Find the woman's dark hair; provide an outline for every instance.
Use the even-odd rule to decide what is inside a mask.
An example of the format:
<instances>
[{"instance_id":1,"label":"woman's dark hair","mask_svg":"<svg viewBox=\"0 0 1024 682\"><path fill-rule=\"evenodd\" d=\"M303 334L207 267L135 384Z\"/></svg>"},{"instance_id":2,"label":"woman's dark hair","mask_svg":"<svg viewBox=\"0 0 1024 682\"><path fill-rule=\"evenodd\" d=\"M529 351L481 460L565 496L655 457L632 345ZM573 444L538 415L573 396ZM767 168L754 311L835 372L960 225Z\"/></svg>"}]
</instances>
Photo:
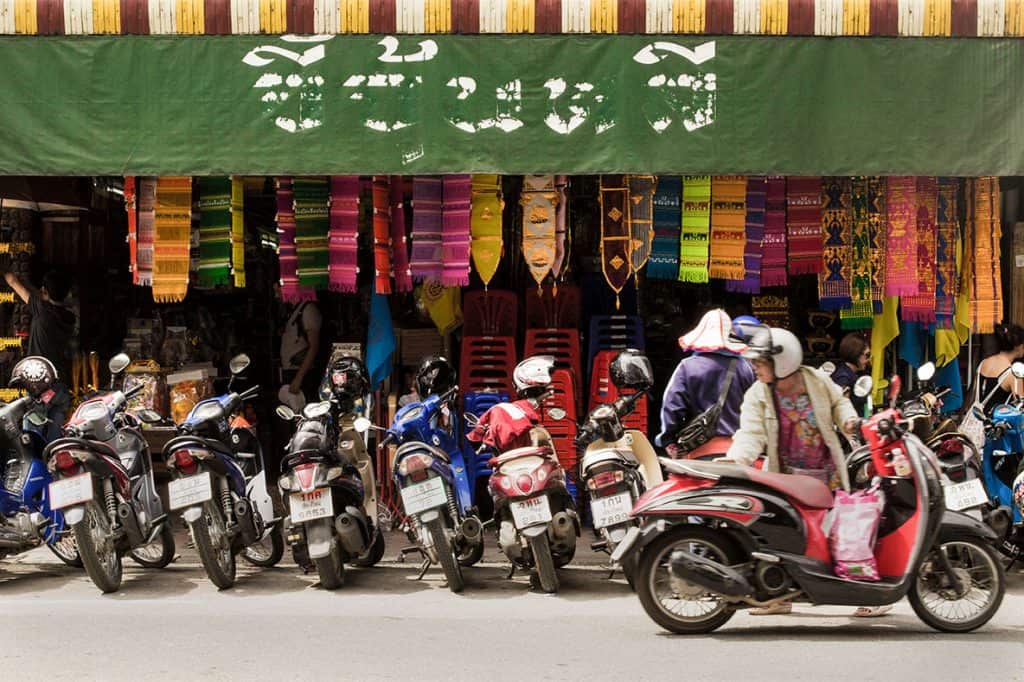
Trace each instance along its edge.
<instances>
[{"instance_id":1,"label":"woman's dark hair","mask_svg":"<svg viewBox=\"0 0 1024 682\"><path fill-rule=\"evenodd\" d=\"M70 292L70 283L67 277L55 270L50 270L44 276L42 284L46 290L51 300L57 303L63 302Z\"/></svg>"},{"instance_id":2,"label":"woman's dark hair","mask_svg":"<svg viewBox=\"0 0 1024 682\"><path fill-rule=\"evenodd\" d=\"M1004 352L1011 351L1024 344L1024 328L1016 324L998 324L995 329L995 337L998 349L998 352Z\"/></svg>"},{"instance_id":3,"label":"woman's dark hair","mask_svg":"<svg viewBox=\"0 0 1024 682\"><path fill-rule=\"evenodd\" d=\"M869 343L865 339L859 332L851 332L844 336L839 346L839 356L842 361L855 365L859 363L860 358L864 351L869 347Z\"/></svg>"}]
</instances>

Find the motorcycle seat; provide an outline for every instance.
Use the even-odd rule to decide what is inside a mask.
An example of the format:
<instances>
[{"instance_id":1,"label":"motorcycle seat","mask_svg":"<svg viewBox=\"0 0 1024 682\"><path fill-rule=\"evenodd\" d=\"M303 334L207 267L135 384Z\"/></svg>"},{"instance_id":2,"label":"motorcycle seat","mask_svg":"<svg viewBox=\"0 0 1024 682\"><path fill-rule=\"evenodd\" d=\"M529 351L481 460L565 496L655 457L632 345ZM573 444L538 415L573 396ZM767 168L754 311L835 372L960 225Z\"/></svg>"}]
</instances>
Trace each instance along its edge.
<instances>
[{"instance_id":1,"label":"motorcycle seat","mask_svg":"<svg viewBox=\"0 0 1024 682\"><path fill-rule=\"evenodd\" d=\"M675 474L716 480L722 478L745 480L773 489L792 499L803 506L820 509L830 509L833 505L833 495L829 487L817 479L807 476L769 472L754 468L727 462L706 462L698 460L673 460L661 457L662 463L667 471Z\"/></svg>"},{"instance_id":2,"label":"motorcycle seat","mask_svg":"<svg viewBox=\"0 0 1024 682\"><path fill-rule=\"evenodd\" d=\"M491 468L502 465L513 460L526 457L537 457L548 458L553 455L553 451L550 447L544 446L529 446L510 450L490 459L487 465Z\"/></svg>"}]
</instances>

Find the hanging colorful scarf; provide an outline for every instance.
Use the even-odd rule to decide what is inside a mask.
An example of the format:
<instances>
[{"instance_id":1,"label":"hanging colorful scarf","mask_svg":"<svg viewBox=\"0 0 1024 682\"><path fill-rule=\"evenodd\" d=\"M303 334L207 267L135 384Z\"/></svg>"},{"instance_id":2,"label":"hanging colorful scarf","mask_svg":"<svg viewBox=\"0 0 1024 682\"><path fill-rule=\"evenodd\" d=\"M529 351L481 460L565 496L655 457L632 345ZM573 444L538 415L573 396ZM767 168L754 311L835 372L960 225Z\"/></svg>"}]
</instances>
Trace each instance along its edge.
<instances>
[{"instance_id":1,"label":"hanging colorful scarf","mask_svg":"<svg viewBox=\"0 0 1024 682\"><path fill-rule=\"evenodd\" d=\"M651 251L654 234L653 227L653 197L656 190L657 179L651 175L629 175L627 179L629 191L629 208L628 212L631 236L629 250L632 272L637 275L651 257Z\"/></svg>"},{"instance_id":2,"label":"hanging colorful scarf","mask_svg":"<svg viewBox=\"0 0 1024 682\"><path fill-rule=\"evenodd\" d=\"M315 290L307 287L300 287L297 273L298 257L296 251L296 221L294 211L294 198L291 177L280 177L277 182L276 198L277 202L277 231L279 235L278 246L281 292L282 301L289 303L296 303L307 300L315 300Z\"/></svg>"},{"instance_id":3,"label":"hanging colorful scarf","mask_svg":"<svg viewBox=\"0 0 1024 682\"><path fill-rule=\"evenodd\" d=\"M153 269L153 299L159 303L181 302L188 293L189 255L191 232L191 206L192 178L186 176L160 177L156 184L154 223Z\"/></svg>"},{"instance_id":4,"label":"hanging colorful scarf","mask_svg":"<svg viewBox=\"0 0 1024 682\"><path fill-rule=\"evenodd\" d=\"M732 292L754 294L760 293L761 285L761 273L765 224L766 193L767 185L765 176L749 176L747 180L745 203L746 209L745 226L744 273L743 279L732 279L726 281L726 290Z\"/></svg>"},{"instance_id":5,"label":"hanging colorful scarf","mask_svg":"<svg viewBox=\"0 0 1024 682\"><path fill-rule=\"evenodd\" d=\"M228 284L230 279L231 257L231 178L224 177L201 177L197 179L200 215L199 224L199 245L200 249L198 279L198 285L203 288L211 288Z\"/></svg>"},{"instance_id":6,"label":"hanging colorful scarf","mask_svg":"<svg viewBox=\"0 0 1024 682\"><path fill-rule=\"evenodd\" d=\"M296 230L297 271L300 287L318 289L325 289L328 285L328 278L329 186L327 178L313 177L305 177L293 179L293 189Z\"/></svg>"},{"instance_id":7,"label":"hanging colorful scarf","mask_svg":"<svg viewBox=\"0 0 1024 682\"><path fill-rule=\"evenodd\" d=\"M872 299L873 311L875 315L882 315L885 297L887 228L886 189L886 178L872 175L868 180L868 214L872 277Z\"/></svg>"},{"instance_id":8,"label":"hanging colorful scarf","mask_svg":"<svg viewBox=\"0 0 1024 682\"><path fill-rule=\"evenodd\" d=\"M554 176L546 175L529 175L524 177L523 188L520 199L523 215L522 253L528 268L538 286L538 294L541 290L541 284L552 268L554 262L556 249L556 216L558 196L554 183Z\"/></svg>"},{"instance_id":9,"label":"hanging colorful scarf","mask_svg":"<svg viewBox=\"0 0 1024 682\"><path fill-rule=\"evenodd\" d=\"M439 334L445 335L452 332L462 324L463 320L461 305L461 289L457 287L446 287L438 280L425 280L418 289L419 297L438 330Z\"/></svg>"},{"instance_id":10,"label":"hanging colorful scarf","mask_svg":"<svg viewBox=\"0 0 1024 682\"><path fill-rule=\"evenodd\" d=\"M971 302L974 333L993 333L996 324L1002 320L1002 291L1000 261L1000 242L1001 236L999 179L994 177L980 177L973 180L973 190L969 194L971 201L968 216L973 219L971 243L973 247L974 297Z\"/></svg>"},{"instance_id":11,"label":"hanging colorful scarf","mask_svg":"<svg viewBox=\"0 0 1024 682\"><path fill-rule=\"evenodd\" d=\"M654 235L647 273L648 278L657 279L677 280L679 272L679 260L680 248L682 179L677 176L658 176L653 200L653 219Z\"/></svg>"},{"instance_id":12,"label":"hanging colorful scarf","mask_svg":"<svg viewBox=\"0 0 1024 682\"><path fill-rule=\"evenodd\" d=\"M764 325L787 329L791 327L788 296L761 295L752 297L751 304L753 313Z\"/></svg>"},{"instance_id":13,"label":"hanging colorful scarf","mask_svg":"<svg viewBox=\"0 0 1024 682\"><path fill-rule=\"evenodd\" d=\"M711 176L685 176L683 184L682 207L682 229L680 237L679 282L706 283L709 278L708 269L711 191Z\"/></svg>"},{"instance_id":14,"label":"hanging colorful scarf","mask_svg":"<svg viewBox=\"0 0 1024 682\"><path fill-rule=\"evenodd\" d=\"M818 276L819 303L822 310L838 310L852 306L850 286L852 274L851 267L852 219L850 200L850 179L845 177L822 177L822 195L821 230L823 243L822 258L823 267Z\"/></svg>"},{"instance_id":15,"label":"hanging colorful scarf","mask_svg":"<svg viewBox=\"0 0 1024 682\"><path fill-rule=\"evenodd\" d=\"M917 270L917 243L916 224L917 218L916 179L912 176L891 176L886 179L886 197L887 219L886 242L887 251L885 289L885 296L910 296L916 294L918 289Z\"/></svg>"},{"instance_id":16,"label":"hanging colorful scarf","mask_svg":"<svg viewBox=\"0 0 1024 682\"><path fill-rule=\"evenodd\" d=\"M357 290L358 260L358 234L360 181L358 176L331 176L329 252L329 288L333 291L354 294Z\"/></svg>"},{"instance_id":17,"label":"hanging colorful scarf","mask_svg":"<svg viewBox=\"0 0 1024 682\"><path fill-rule=\"evenodd\" d=\"M769 176L766 180L765 207L765 222L761 268L761 287L785 286L788 282L787 263L787 211L786 178L782 176Z\"/></svg>"},{"instance_id":18,"label":"hanging colorful scarf","mask_svg":"<svg viewBox=\"0 0 1024 682\"><path fill-rule=\"evenodd\" d=\"M786 179L787 209L788 270L790 275L817 274L821 272L823 264L822 213L821 205L822 193L822 178L817 176L801 177L790 176Z\"/></svg>"},{"instance_id":19,"label":"hanging colorful scarf","mask_svg":"<svg viewBox=\"0 0 1024 682\"><path fill-rule=\"evenodd\" d=\"M937 178L931 176L916 177L916 229L917 291L916 295L904 296L901 300L901 320L912 322L932 323L936 320L936 251L937 245L936 216L938 196Z\"/></svg>"},{"instance_id":20,"label":"hanging colorful scarf","mask_svg":"<svg viewBox=\"0 0 1024 682\"><path fill-rule=\"evenodd\" d=\"M391 211L390 204L391 196L389 176L373 176L372 184L373 226L374 280L374 291L378 294L388 294L392 293L391 284Z\"/></svg>"},{"instance_id":21,"label":"hanging colorful scarf","mask_svg":"<svg viewBox=\"0 0 1024 682\"><path fill-rule=\"evenodd\" d=\"M745 176L713 176L712 183L710 225L710 254L709 277L731 280L742 279L744 275L744 256L746 241L745 231L746 211L746 190L747 180Z\"/></svg>"},{"instance_id":22,"label":"hanging colorful scarf","mask_svg":"<svg viewBox=\"0 0 1024 682\"><path fill-rule=\"evenodd\" d=\"M469 279L471 234L471 175L450 175L443 178L442 245L442 254L443 268L441 282L446 286L468 286Z\"/></svg>"},{"instance_id":23,"label":"hanging colorful scarf","mask_svg":"<svg viewBox=\"0 0 1024 682\"><path fill-rule=\"evenodd\" d=\"M443 266L442 257L442 205L443 189L441 176L416 176L413 181L413 215L411 261L411 269L413 277L417 281L427 279L441 279Z\"/></svg>"},{"instance_id":24,"label":"hanging colorful scarf","mask_svg":"<svg viewBox=\"0 0 1024 682\"><path fill-rule=\"evenodd\" d=\"M630 199L630 192L623 175L601 175L600 202L602 220L601 225L601 253L602 271L607 282L616 295L616 310L620 307L619 295L631 276L630 255L629 251L631 235L628 215Z\"/></svg>"},{"instance_id":25,"label":"hanging colorful scarf","mask_svg":"<svg viewBox=\"0 0 1024 682\"><path fill-rule=\"evenodd\" d=\"M957 203L958 187L958 179L951 177L939 177L938 182L938 193L936 207L936 285L935 289L936 301L936 326L942 329L952 329L956 298L958 294L958 281L956 263L957 241L957 225L958 207Z\"/></svg>"},{"instance_id":26,"label":"hanging colorful scarf","mask_svg":"<svg viewBox=\"0 0 1024 682\"><path fill-rule=\"evenodd\" d=\"M231 177L231 273L233 277L234 287L242 288L246 287L245 258L244 205L244 179L240 177Z\"/></svg>"},{"instance_id":27,"label":"hanging colorful scarf","mask_svg":"<svg viewBox=\"0 0 1024 682\"><path fill-rule=\"evenodd\" d=\"M406 232L405 189L405 181L403 177L395 175L390 177L391 229L391 244L393 261L394 288L396 292L409 292L413 290L413 283L409 260Z\"/></svg>"},{"instance_id":28,"label":"hanging colorful scarf","mask_svg":"<svg viewBox=\"0 0 1024 682\"><path fill-rule=\"evenodd\" d=\"M568 200L567 193L568 175L555 175L555 190L558 197L556 212L556 226L555 230L556 238L555 258L552 267L552 275L557 280L564 276L568 269L569 263L570 236L568 230L567 218ZM557 294L557 288L553 291Z\"/></svg>"},{"instance_id":29,"label":"hanging colorful scarf","mask_svg":"<svg viewBox=\"0 0 1024 682\"><path fill-rule=\"evenodd\" d=\"M138 207L138 236L137 259L135 275L135 283L141 286L152 286L153 276L153 262L155 231L155 208L157 179L152 177L138 178L138 190L136 203Z\"/></svg>"},{"instance_id":30,"label":"hanging colorful scarf","mask_svg":"<svg viewBox=\"0 0 1024 682\"><path fill-rule=\"evenodd\" d=\"M851 291L852 307L840 311L841 326L844 329L865 329L871 327L874 312L872 298L872 256L869 213L869 178L865 176L856 176L851 179L851 210L852 214L851 227L852 240L851 255Z\"/></svg>"},{"instance_id":31,"label":"hanging colorful scarf","mask_svg":"<svg viewBox=\"0 0 1024 682\"><path fill-rule=\"evenodd\" d=\"M133 284L138 284L138 209L136 201L136 177L127 175L124 179L124 198L127 215L128 232L127 239L129 248L130 268L133 279Z\"/></svg>"},{"instance_id":32,"label":"hanging colorful scarf","mask_svg":"<svg viewBox=\"0 0 1024 682\"><path fill-rule=\"evenodd\" d=\"M501 179L499 175L472 175L472 186L471 233L472 237L471 253L474 266L486 289L496 273L500 264L503 251L502 230L502 217L503 203L501 191Z\"/></svg>"}]
</instances>

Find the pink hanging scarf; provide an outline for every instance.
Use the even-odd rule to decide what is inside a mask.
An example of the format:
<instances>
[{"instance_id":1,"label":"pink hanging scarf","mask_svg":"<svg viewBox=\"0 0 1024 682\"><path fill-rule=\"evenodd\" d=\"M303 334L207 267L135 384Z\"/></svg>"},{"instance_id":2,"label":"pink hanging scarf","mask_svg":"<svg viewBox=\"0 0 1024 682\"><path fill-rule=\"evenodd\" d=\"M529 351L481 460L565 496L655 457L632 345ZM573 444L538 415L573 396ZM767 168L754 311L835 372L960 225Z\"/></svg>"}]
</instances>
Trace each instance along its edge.
<instances>
[{"instance_id":1,"label":"pink hanging scarf","mask_svg":"<svg viewBox=\"0 0 1024 682\"><path fill-rule=\"evenodd\" d=\"M137 264L135 276L135 283L140 286L152 286L153 270L153 259L155 228L156 178L152 177L138 178L138 188L137 197L138 215L137 230L138 234L137 249Z\"/></svg>"},{"instance_id":2,"label":"pink hanging scarf","mask_svg":"<svg viewBox=\"0 0 1024 682\"><path fill-rule=\"evenodd\" d=\"M360 183L358 176L332 176L330 181L331 185L329 253L329 288L333 291L354 294L357 290L358 260L358 220Z\"/></svg>"},{"instance_id":3,"label":"pink hanging scarf","mask_svg":"<svg viewBox=\"0 0 1024 682\"><path fill-rule=\"evenodd\" d=\"M936 318L936 250L937 246L936 215L938 196L938 187L936 177L916 177L916 233L917 291L916 295L904 296L901 302L902 319L906 321L928 323L934 322Z\"/></svg>"},{"instance_id":4,"label":"pink hanging scarf","mask_svg":"<svg viewBox=\"0 0 1024 682\"><path fill-rule=\"evenodd\" d=\"M916 224L917 220L916 179L912 176L890 176L886 181L887 226L886 231L886 267L885 296L912 296L918 293L917 262L917 239Z\"/></svg>"},{"instance_id":5,"label":"pink hanging scarf","mask_svg":"<svg viewBox=\"0 0 1024 682\"><path fill-rule=\"evenodd\" d=\"M788 281L787 267L786 182L785 176L768 176L766 184L765 207L765 217L761 279L761 287L785 286Z\"/></svg>"},{"instance_id":6,"label":"pink hanging scarf","mask_svg":"<svg viewBox=\"0 0 1024 682\"><path fill-rule=\"evenodd\" d=\"M413 283L407 246L404 192L405 185L403 176L391 176L390 183L391 227L392 264L394 279L394 288L396 292L408 292L413 290Z\"/></svg>"},{"instance_id":7,"label":"pink hanging scarf","mask_svg":"<svg viewBox=\"0 0 1024 682\"><path fill-rule=\"evenodd\" d=\"M441 281L444 286L467 286L469 281L471 230L471 175L450 175L443 178L442 243L442 257L443 267Z\"/></svg>"},{"instance_id":8,"label":"pink hanging scarf","mask_svg":"<svg viewBox=\"0 0 1024 682\"><path fill-rule=\"evenodd\" d=\"M821 204L822 186L822 178L818 176L802 177L787 177L787 220L790 275L817 274L823 270L823 262L822 208Z\"/></svg>"},{"instance_id":9,"label":"pink hanging scarf","mask_svg":"<svg viewBox=\"0 0 1024 682\"><path fill-rule=\"evenodd\" d=\"M415 280L440 279L443 271L442 250L442 205L443 189L441 176L416 176L413 181L413 211L411 265L412 276Z\"/></svg>"},{"instance_id":10,"label":"pink hanging scarf","mask_svg":"<svg viewBox=\"0 0 1024 682\"><path fill-rule=\"evenodd\" d=\"M279 237L279 245L278 250L282 301L293 303L309 300L315 300L315 290L307 288L300 288L297 273L298 260L295 243L296 227L291 177L280 177L277 182L277 229Z\"/></svg>"}]
</instances>

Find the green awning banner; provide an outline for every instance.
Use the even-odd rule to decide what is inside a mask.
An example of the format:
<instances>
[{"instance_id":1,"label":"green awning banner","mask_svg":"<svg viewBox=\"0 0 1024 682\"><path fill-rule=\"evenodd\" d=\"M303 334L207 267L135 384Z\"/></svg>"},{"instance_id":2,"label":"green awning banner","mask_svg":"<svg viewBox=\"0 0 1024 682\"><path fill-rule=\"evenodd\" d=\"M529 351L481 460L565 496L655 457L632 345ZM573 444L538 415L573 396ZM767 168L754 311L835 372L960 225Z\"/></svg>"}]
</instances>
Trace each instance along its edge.
<instances>
[{"instance_id":1,"label":"green awning banner","mask_svg":"<svg viewBox=\"0 0 1024 682\"><path fill-rule=\"evenodd\" d=\"M572 173L859 175L1024 175L1024 40L608 35L577 36L383 35L290 36L224 36L0 37L0 175L112 175Z\"/></svg>"}]
</instances>

